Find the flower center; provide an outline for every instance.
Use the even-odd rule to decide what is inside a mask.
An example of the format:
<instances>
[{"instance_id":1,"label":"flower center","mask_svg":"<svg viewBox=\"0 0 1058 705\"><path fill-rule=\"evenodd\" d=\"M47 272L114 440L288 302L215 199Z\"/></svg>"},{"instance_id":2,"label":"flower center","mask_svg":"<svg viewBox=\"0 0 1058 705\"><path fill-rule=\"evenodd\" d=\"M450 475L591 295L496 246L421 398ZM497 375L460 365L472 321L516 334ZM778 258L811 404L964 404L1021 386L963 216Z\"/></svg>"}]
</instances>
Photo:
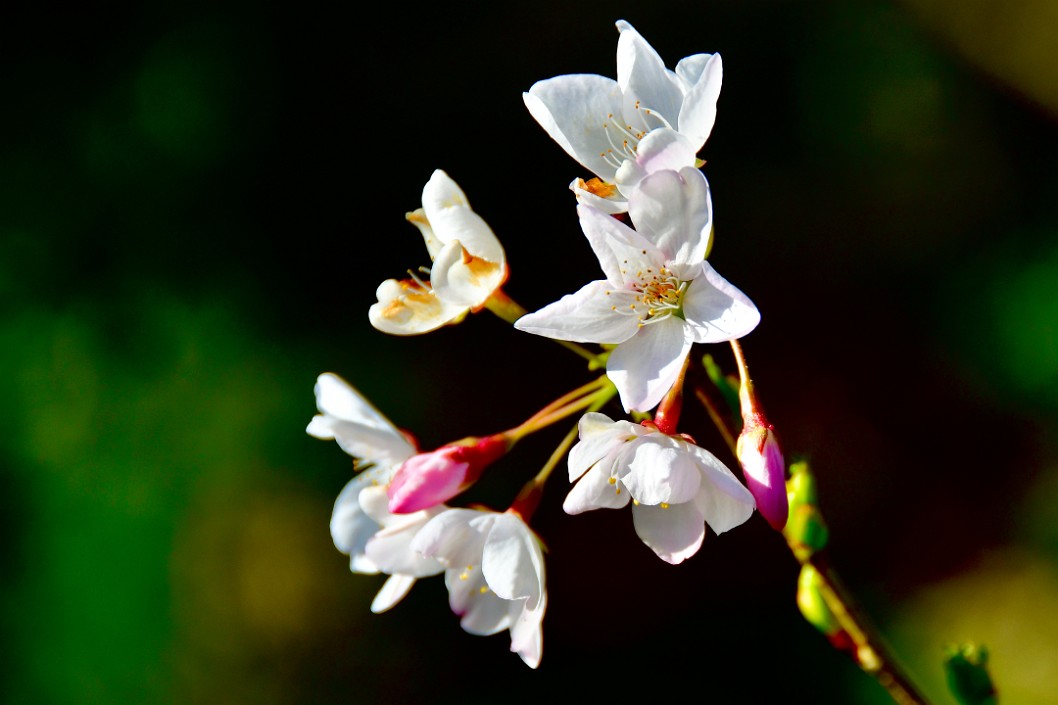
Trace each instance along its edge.
<instances>
[{"instance_id":1,"label":"flower center","mask_svg":"<svg viewBox=\"0 0 1058 705\"><path fill-rule=\"evenodd\" d=\"M626 310L613 307L613 310L626 315L635 315L638 319L640 327L666 318L672 315L682 315L682 301L689 282L679 280L676 274L663 265L657 270L651 267L636 273L635 280L630 283L629 288L636 294L633 301Z\"/></svg>"},{"instance_id":2,"label":"flower center","mask_svg":"<svg viewBox=\"0 0 1058 705\"><path fill-rule=\"evenodd\" d=\"M611 146L599 155L615 168L620 168L625 159L635 159L639 142L648 132L659 127L671 127L670 123L658 112L645 106L637 99L633 106L632 115L616 116L612 113L608 114L602 124L603 129Z\"/></svg>"}]
</instances>

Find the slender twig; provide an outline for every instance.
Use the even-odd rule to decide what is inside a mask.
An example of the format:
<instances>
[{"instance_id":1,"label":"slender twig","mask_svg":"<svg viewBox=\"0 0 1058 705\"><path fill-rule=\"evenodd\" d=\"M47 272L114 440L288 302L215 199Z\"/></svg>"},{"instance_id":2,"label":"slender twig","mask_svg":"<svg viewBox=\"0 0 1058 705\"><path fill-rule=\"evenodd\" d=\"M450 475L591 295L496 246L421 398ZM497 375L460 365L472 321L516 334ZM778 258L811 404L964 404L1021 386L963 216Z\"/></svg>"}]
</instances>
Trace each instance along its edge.
<instances>
[{"instance_id":1,"label":"slender twig","mask_svg":"<svg viewBox=\"0 0 1058 705\"><path fill-rule=\"evenodd\" d=\"M928 701L918 691L900 667L864 614L859 610L850 594L825 556L825 552L806 553L797 549L793 543L786 543L801 566L809 565L816 570L822 582L822 594L831 612L852 641L851 645L845 649L861 669L876 679L898 705L928 705ZM704 389L696 385L695 394L735 455L738 430L731 427L735 420L721 413ZM744 380L748 378L745 361L741 347L735 342L731 342L737 363Z\"/></svg>"}]
</instances>

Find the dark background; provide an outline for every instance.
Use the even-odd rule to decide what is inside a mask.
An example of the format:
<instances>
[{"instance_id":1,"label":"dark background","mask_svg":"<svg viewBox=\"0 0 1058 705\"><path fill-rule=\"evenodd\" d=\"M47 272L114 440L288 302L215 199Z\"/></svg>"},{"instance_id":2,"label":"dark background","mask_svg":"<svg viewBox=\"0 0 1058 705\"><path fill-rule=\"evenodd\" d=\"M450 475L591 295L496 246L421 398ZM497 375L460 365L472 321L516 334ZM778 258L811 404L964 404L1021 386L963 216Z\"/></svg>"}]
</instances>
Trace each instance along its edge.
<instances>
[{"instance_id":1,"label":"dark background","mask_svg":"<svg viewBox=\"0 0 1058 705\"><path fill-rule=\"evenodd\" d=\"M473 637L460 631L440 579L425 580L392 612L373 616L367 607L383 578L351 574L327 533L332 501L352 473L347 455L306 435L317 373L339 372L426 446L509 428L587 377L578 360L556 345L518 333L486 312L423 338L391 338L370 328L366 314L378 282L428 262L418 232L404 221L434 168L446 169L504 243L510 264L509 295L533 310L599 276L565 185L584 171L551 142L522 106L521 93L538 80L569 72L615 75L616 19L630 20L671 66L689 53L721 52L726 66L715 131L703 151L717 215L712 264L759 305L763 323L742 342L759 392L790 459L807 458L818 476L835 565L933 702L949 704L940 664L944 644L972 639L989 645L1004 703L1048 703L1058 682L1058 130L1058 14L1050 1L755 2L378 5L369 13L292 3L160 3L58 12L42 4L0 15L0 507L0 623L6 636L0 690L10 703L477 703L690 696L702 702L887 703L887 695L801 620L793 600L798 568L779 537L757 516L675 568L660 561L636 539L628 511L563 515L564 467L556 471L533 524L549 548L544 660L535 673L508 651L508 636ZM462 499L503 507L546 460L564 427L525 440ZM685 423L701 442L734 466L700 409L688 406ZM715 345L716 360L731 369L729 348Z\"/></svg>"}]
</instances>

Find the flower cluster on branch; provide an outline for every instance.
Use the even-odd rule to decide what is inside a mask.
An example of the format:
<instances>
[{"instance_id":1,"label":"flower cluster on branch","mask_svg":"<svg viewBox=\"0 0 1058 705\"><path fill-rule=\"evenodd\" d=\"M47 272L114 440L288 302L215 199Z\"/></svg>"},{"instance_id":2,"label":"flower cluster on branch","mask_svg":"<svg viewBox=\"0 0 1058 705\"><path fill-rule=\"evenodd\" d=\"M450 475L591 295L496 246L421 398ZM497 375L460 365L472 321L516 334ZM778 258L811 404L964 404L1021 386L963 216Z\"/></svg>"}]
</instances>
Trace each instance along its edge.
<instances>
[{"instance_id":1,"label":"flower cluster on branch","mask_svg":"<svg viewBox=\"0 0 1058 705\"><path fill-rule=\"evenodd\" d=\"M698 553L709 529L718 535L747 522L757 508L774 528L782 531L788 513L783 460L770 425L756 405L737 341L755 329L761 316L751 299L720 275L708 260L714 233L712 195L698 154L712 131L722 79L720 54L696 54L680 60L672 71L629 22L618 21L617 80L595 75L564 75L540 81L522 95L528 111L553 140L587 171L570 183L581 228L599 262L602 275L535 312L524 311L503 289L509 273L503 246L449 174L437 169L423 189L422 206L406 217L422 234L431 264L408 271L408 278L384 280L368 313L373 327L385 333L410 337L463 321L468 314L488 309L520 331L557 341L605 372L530 415L517 427L483 436L469 436L425 452L339 376L327 372L316 380L317 414L306 429L314 438L333 439L353 459L357 472L337 497L330 526L336 548L349 555L352 572L389 575L370 608L377 613L395 606L420 578L444 574L451 608L465 631L482 636L509 630L512 649L533 669L541 662L546 601L544 546L529 524L551 471L565 459L571 485L562 507L570 516L594 509L620 509L630 505L636 534L662 561L677 565ZM694 345L732 342L739 364L742 427L730 429L731 450L742 464L746 484L714 454L677 429ZM523 437L579 414L580 419L506 510L448 506ZM630 419L614 419L600 411L615 398Z\"/></svg>"}]
</instances>

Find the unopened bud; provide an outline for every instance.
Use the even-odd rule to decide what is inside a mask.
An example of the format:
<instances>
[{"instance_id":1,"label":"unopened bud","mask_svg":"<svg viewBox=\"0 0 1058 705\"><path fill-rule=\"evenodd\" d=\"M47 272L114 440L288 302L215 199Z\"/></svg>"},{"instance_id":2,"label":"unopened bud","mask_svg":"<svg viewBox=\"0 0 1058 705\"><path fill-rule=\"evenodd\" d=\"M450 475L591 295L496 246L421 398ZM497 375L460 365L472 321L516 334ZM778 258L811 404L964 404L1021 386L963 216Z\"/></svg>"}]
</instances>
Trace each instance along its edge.
<instances>
[{"instance_id":1,"label":"unopened bud","mask_svg":"<svg viewBox=\"0 0 1058 705\"><path fill-rule=\"evenodd\" d=\"M831 637L837 634L842 628L839 621L830 608L822 592L823 588L823 582L816 568L809 564L804 564L801 569L798 580L797 597L797 603L800 610L805 619L827 637Z\"/></svg>"},{"instance_id":2,"label":"unopened bud","mask_svg":"<svg viewBox=\"0 0 1058 705\"><path fill-rule=\"evenodd\" d=\"M787 522L789 509L785 479L785 466L782 452L771 426L760 413L754 412L744 415L744 425L737 442L736 450L748 488L753 495L760 513L776 531L782 531Z\"/></svg>"},{"instance_id":3,"label":"unopened bud","mask_svg":"<svg viewBox=\"0 0 1058 705\"><path fill-rule=\"evenodd\" d=\"M825 547L830 533L816 502L816 493L815 482L806 462L802 461L790 465L791 477L786 483L789 506L789 519L783 532L789 544L798 558L803 560Z\"/></svg>"},{"instance_id":4,"label":"unopened bud","mask_svg":"<svg viewBox=\"0 0 1058 705\"><path fill-rule=\"evenodd\" d=\"M410 513L430 508L449 500L474 484L488 465L506 453L511 443L503 434L481 438L471 437L442 447L431 452L416 455L403 462L392 478L388 490L390 512L396 514Z\"/></svg>"}]
</instances>

